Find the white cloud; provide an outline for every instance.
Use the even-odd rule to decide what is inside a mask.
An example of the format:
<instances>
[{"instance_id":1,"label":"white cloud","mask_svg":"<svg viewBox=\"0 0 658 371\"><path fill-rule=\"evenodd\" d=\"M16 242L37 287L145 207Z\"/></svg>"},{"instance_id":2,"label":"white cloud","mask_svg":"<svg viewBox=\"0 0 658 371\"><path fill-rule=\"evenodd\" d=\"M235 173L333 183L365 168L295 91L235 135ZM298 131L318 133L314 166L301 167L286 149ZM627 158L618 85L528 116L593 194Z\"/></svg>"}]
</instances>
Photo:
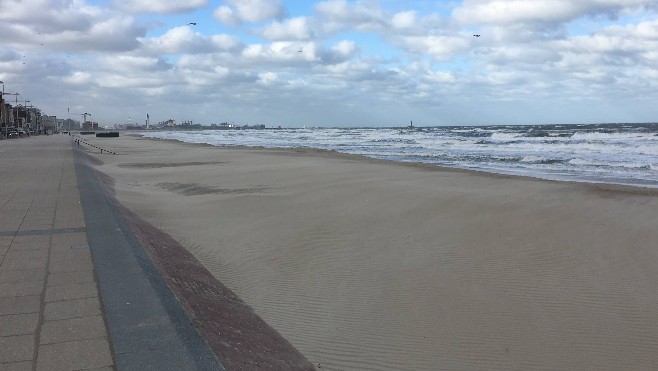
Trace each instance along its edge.
<instances>
[{"instance_id":1,"label":"white cloud","mask_svg":"<svg viewBox=\"0 0 658 371\"><path fill-rule=\"evenodd\" d=\"M145 39L144 41L148 50L154 54L169 54L196 53L211 52L214 48L212 42L207 38L195 32L188 26L182 26L171 29L161 36L156 38Z\"/></svg>"},{"instance_id":2,"label":"white cloud","mask_svg":"<svg viewBox=\"0 0 658 371\"><path fill-rule=\"evenodd\" d=\"M394 28L399 29L406 29L414 27L417 23L417 13L414 11L406 11L400 12L395 14L392 18L391 22Z\"/></svg>"},{"instance_id":3,"label":"white cloud","mask_svg":"<svg viewBox=\"0 0 658 371\"><path fill-rule=\"evenodd\" d=\"M264 85L270 85L274 83L278 80L278 74L273 72L265 72L259 74L259 77L257 82Z\"/></svg>"},{"instance_id":4,"label":"white cloud","mask_svg":"<svg viewBox=\"0 0 658 371\"><path fill-rule=\"evenodd\" d=\"M284 8L280 1L276 0L227 0L225 5L220 6L214 11L213 16L219 21L226 24L233 25L239 24L244 22L257 23L273 19L281 19L284 14Z\"/></svg>"},{"instance_id":5,"label":"white cloud","mask_svg":"<svg viewBox=\"0 0 658 371\"><path fill-rule=\"evenodd\" d=\"M115 5L126 12L137 13L163 13L161 14L188 12L189 11L205 7L207 4L207 0L125 0L114 0Z\"/></svg>"},{"instance_id":6,"label":"white cloud","mask_svg":"<svg viewBox=\"0 0 658 371\"><path fill-rule=\"evenodd\" d=\"M225 6L219 6L213 13L213 17L220 22L225 24L232 25L236 25L241 22L239 18L235 13L231 7Z\"/></svg>"},{"instance_id":7,"label":"white cloud","mask_svg":"<svg viewBox=\"0 0 658 371\"><path fill-rule=\"evenodd\" d=\"M348 40L343 40L338 43L331 48L332 51L343 56L350 56L354 54L357 50L356 44L352 41Z\"/></svg>"},{"instance_id":8,"label":"white cloud","mask_svg":"<svg viewBox=\"0 0 658 371\"><path fill-rule=\"evenodd\" d=\"M655 6L655 0L580 0L576 1L570 0L465 0L462 5L454 9L452 16L458 21L469 24L476 24L480 23L489 24L524 23L534 22L545 23L563 23L587 15L593 16L602 15L612 18L616 17L625 10L648 6Z\"/></svg>"},{"instance_id":9,"label":"white cloud","mask_svg":"<svg viewBox=\"0 0 658 371\"><path fill-rule=\"evenodd\" d=\"M315 36L308 18L306 17L294 17L281 22L273 22L262 30L262 36L270 40L309 40Z\"/></svg>"},{"instance_id":10,"label":"white cloud","mask_svg":"<svg viewBox=\"0 0 658 371\"><path fill-rule=\"evenodd\" d=\"M359 1L355 3L350 3L345 0L330 0L318 3L315 7L316 12L323 18L328 21L325 25L326 31L334 31L343 28L348 28L360 31L367 31L380 30L386 27L387 21L387 15L375 3Z\"/></svg>"},{"instance_id":11,"label":"white cloud","mask_svg":"<svg viewBox=\"0 0 658 371\"><path fill-rule=\"evenodd\" d=\"M88 84L91 80L91 74L87 72L75 71L77 72L74 72L69 76L64 77L63 80L65 82L74 85L84 85Z\"/></svg>"},{"instance_id":12,"label":"white cloud","mask_svg":"<svg viewBox=\"0 0 658 371\"><path fill-rule=\"evenodd\" d=\"M33 46L37 46L41 49L57 51L127 51L138 47L137 38L145 34L145 29L137 25L134 19L130 16L98 7L86 5L82 0L65 1L61 0L26 0L17 2L11 1L0 1L0 28L3 34L3 43L22 48Z\"/></svg>"},{"instance_id":13,"label":"white cloud","mask_svg":"<svg viewBox=\"0 0 658 371\"><path fill-rule=\"evenodd\" d=\"M457 54L466 50L470 44L470 40L463 36L455 36L431 35L429 36L404 36L399 39L402 46L411 53L415 53L423 55L430 55L439 60L446 60L451 58Z\"/></svg>"}]
</instances>

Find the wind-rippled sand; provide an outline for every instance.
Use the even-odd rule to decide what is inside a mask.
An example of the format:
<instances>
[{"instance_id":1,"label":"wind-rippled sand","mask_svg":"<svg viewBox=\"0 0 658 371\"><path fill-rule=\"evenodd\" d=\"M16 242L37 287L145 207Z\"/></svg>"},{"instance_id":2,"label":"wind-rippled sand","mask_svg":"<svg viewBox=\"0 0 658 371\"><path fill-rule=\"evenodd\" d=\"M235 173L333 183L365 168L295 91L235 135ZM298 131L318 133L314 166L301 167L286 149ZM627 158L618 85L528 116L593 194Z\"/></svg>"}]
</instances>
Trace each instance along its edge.
<instances>
[{"instance_id":1,"label":"wind-rippled sand","mask_svg":"<svg viewBox=\"0 0 658 371\"><path fill-rule=\"evenodd\" d=\"M96 167L116 180L117 198L127 207L186 246L219 280L229 287L321 370L439 369L654 369L658 363L658 194L626 188L552 182L395 164L309 150L225 149L124 136L116 139L88 139L93 143L121 155L95 155L105 163Z\"/></svg>"}]
</instances>

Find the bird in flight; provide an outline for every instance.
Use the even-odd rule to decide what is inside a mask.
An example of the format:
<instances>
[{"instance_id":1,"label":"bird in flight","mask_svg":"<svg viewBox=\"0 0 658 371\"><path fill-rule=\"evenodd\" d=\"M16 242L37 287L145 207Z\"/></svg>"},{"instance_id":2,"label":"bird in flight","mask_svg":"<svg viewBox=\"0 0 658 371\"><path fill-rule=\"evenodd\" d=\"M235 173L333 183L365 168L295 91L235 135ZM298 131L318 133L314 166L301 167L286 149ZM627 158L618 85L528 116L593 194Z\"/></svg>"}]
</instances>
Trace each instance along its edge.
<instances>
[{"instance_id":1,"label":"bird in flight","mask_svg":"<svg viewBox=\"0 0 658 371\"><path fill-rule=\"evenodd\" d=\"M472 36L476 37L480 37L482 35L478 34L475 34Z\"/></svg>"},{"instance_id":2,"label":"bird in flight","mask_svg":"<svg viewBox=\"0 0 658 371\"><path fill-rule=\"evenodd\" d=\"M195 22L190 22L189 25L195 25L196 27L197 23Z\"/></svg>"},{"instance_id":3,"label":"bird in flight","mask_svg":"<svg viewBox=\"0 0 658 371\"><path fill-rule=\"evenodd\" d=\"M298 53L302 53L304 51L300 48L298 51Z\"/></svg>"}]
</instances>

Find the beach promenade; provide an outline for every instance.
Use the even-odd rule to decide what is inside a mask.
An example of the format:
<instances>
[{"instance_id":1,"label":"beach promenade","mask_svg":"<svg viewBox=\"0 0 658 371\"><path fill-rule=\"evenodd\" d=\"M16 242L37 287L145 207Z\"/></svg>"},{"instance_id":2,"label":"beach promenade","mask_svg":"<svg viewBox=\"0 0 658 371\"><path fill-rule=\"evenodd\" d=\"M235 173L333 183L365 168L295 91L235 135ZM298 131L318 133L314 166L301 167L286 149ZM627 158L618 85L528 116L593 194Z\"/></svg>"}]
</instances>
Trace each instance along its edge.
<instances>
[{"instance_id":1,"label":"beach promenade","mask_svg":"<svg viewBox=\"0 0 658 371\"><path fill-rule=\"evenodd\" d=\"M107 329L100 304L98 287L95 276L78 189L69 137L42 136L0 143L0 236L0 370L32 370L35 365L37 370L56 369L112 369L114 363Z\"/></svg>"},{"instance_id":2,"label":"beach promenade","mask_svg":"<svg viewBox=\"0 0 658 371\"><path fill-rule=\"evenodd\" d=\"M130 250L138 248L128 232L115 220L109 205L95 187L92 174L77 174L72 137L65 135L55 135L0 142L0 370L165 369L223 369L193 328L177 302L146 261L139 261ZM78 184L83 184L82 196Z\"/></svg>"}]
</instances>

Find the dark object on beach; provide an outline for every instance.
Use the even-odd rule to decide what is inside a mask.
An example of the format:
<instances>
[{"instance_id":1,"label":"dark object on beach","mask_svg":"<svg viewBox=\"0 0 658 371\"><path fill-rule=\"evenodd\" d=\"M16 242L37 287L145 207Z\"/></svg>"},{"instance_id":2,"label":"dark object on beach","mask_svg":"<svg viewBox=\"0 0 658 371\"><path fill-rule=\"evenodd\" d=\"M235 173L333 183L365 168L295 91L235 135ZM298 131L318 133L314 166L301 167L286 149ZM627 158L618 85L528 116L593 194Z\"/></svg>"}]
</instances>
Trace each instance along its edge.
<instances>
[{"instance_id":1,"label":"dark object on beach","mask_svg":"<svg viewBox=\"0 0 658 371\"><path fill-rule=\"evenodd\" d=\"M80 135L92 135L96 133L93 131L82 131L81 130Z\"/></svg>"},{"instance_id":2,"label":"dark object on beach","mask_svg":"<svg viewBox=\"0 0 658 371\"><path fill-rule=\"evenodd\" d=\"M102 133L96 133L96 137L119 137L119 132L104 132Z\"/></svg>"}]
</instances>

